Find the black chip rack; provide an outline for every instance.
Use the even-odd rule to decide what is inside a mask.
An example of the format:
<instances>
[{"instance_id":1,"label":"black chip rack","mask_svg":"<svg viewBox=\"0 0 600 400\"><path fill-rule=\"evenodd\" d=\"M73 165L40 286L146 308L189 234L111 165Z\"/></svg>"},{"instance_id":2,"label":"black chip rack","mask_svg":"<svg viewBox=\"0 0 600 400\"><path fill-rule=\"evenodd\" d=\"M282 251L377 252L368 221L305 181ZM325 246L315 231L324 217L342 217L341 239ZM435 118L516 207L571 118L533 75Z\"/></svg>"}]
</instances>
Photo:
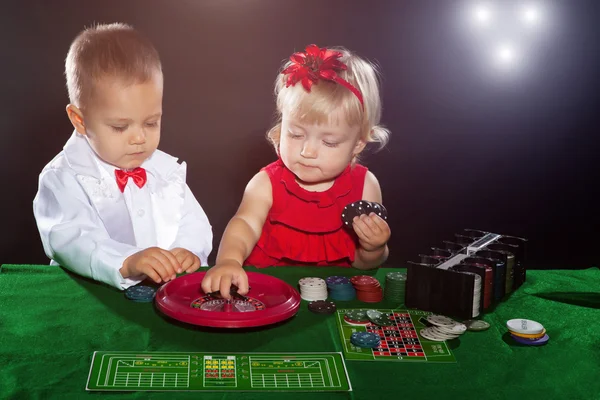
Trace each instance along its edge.
<instances>
[{"instance_id":1,"label":"black chip rack","mask_svg":"<svg viewBox=\"0 0 600 400\"><path fill-rule=\"evenodd\" d=\"M434 265L429 264L409 262L407 269L406 294L405 303L407 307L414 308L463 319L473 318L473 294L475 282L475 276L447 269L459 264L465 258L474 256L478 251L491 250L488 246L492 245L494 251L502 257L505 264L510 260L515 263L511 266L513 271L511 290L507 293L501 292L502 298L493 298L493 305L497 303L521 286L526 280L525 258L527 240L522 238L468 229L464 231L482 232L483 236L474 240L469 244L464 244L460 250L454 252L453 256ZM482 268L474 267L469 271L482 275ZM484 312L483 307L483 278L482 286L480 314ZM496 276L496 269L492 267L493 276Z\"/></svg>"}]
</instances>

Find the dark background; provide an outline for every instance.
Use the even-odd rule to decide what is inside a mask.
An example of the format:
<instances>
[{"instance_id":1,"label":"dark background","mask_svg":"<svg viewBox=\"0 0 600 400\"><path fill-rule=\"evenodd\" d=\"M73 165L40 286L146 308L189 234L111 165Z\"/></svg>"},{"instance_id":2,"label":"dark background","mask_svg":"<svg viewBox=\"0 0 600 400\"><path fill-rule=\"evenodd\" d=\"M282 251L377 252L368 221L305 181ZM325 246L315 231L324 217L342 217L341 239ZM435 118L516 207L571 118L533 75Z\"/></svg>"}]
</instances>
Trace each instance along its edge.
<instances>
[{"instance_id":1,"label":"dark background","mask_svg":"<svg viewBox=\"0 0 600 400\"><path fill-rule=\"evenodd\" d=\"M1 80L0 119L2 174L0 263L47 263L31 211L40 169L59 152L73 130L64 111L68 99L63 77L64 59L73 38L86 25L119 21L131 24L149 36L161 54L165 76L164 114L161 149L188 162L188 182L209 217L215 232L213 259L224 227L237 208L247 180L276 157L264 137L274 118L273 83L282 60L313 42L321 46L342 45L380 64L383 75L384 124L392 130L392 140L384 151L364 157L364 163L379 177L392 231L388 264L398 266L467 227L529 238L529 268L584 268L598 265L596 254L599 232L597 200L594 196L600 175L596 160L600 122L598 118L600 2L583 0L539 2L543 11L541 24L536 29L524 30L515 16L515 7L524 2L492 1L498 11L494 26L484 30L473 29L467 16L471 1L414 0L410 1L290 0L32 1L1 1L0 24ZM509 70L492 66L490 54L498 40L508 38L522 47L522 56Z\"/></svg>"}]
</instances>

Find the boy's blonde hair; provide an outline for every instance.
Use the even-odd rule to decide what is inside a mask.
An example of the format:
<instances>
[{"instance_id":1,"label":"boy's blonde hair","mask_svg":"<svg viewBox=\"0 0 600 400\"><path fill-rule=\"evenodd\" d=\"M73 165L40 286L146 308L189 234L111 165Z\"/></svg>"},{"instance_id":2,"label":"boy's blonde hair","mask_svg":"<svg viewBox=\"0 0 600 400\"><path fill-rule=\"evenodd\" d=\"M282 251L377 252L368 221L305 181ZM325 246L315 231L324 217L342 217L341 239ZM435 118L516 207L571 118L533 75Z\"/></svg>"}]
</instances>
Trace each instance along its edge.
<instances>
[{"instance_id":1,"label":"boy's blonde hair","mask_svg":"<svg viewBox=\"0 0 600 400\"><path fill-rule=\"evenodd\" d=\"M163 74L159 54L150 41L130 26L122 23L114 23L112 24L96 25L81 32L71 44L65 63L65 75L70 102L79 108L84 109L87 101L92 97L94 85L98 80L106 77L119 79L125 84L142 83L147 82L157 73Z\"/></svg>"},{"instance_id":2,"label":"boy's blonde hair","mask_svg":"<svg viewBox=\"0 0 600 400\"><path fill-rule=\"evenodd\" d=\"M277 124L267 132L267 137L278 153L281 133L281 120L283 109L288 110L293 117L310 124L337 123L331 120L331 115L336 115L332 112L340 107L349 126L361 126L361 138L366 141L379 143L379 148L383 148L388 143L390 131L379 125L382 111L377 67L342 47L328 47L328 49L340 52L342 56L339 60L347 66L347 70L338 72L338 76L347 81L359 90L363 97L364 109L356 95L349 89L337 83L321 79L313 84L310 92L305 91L300 81L293 86L286 87L286 76L280 73L275 82L275 92L277 107ZM283 66L281 71L289 67L293 62L287 61Z\"/></svg>"}]
</instances>

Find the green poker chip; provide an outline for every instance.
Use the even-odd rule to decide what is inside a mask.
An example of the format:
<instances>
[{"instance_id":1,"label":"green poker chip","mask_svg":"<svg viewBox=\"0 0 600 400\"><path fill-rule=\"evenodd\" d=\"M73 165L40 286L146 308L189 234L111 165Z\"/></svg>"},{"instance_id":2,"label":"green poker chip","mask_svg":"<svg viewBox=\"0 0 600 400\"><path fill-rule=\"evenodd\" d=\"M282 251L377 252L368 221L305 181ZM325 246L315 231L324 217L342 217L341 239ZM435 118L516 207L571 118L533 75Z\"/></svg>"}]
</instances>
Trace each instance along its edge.
<instances>
[{"instance_id":1,"label":"green poker chip","mask_svg":"<svg viewBox=\"0 0 600 400\"><path fill-rule=\"evenodd\" d=\"M469 331L482 331L487 330L490 326L491 325L487 322L482 320L468 320L463 322Z\"/></svg>"},{"instance_id":2,"label":"green poker chip","mask_svg":"<svg viewBox=\"0 0 600 400\"><path fill-rule=\"evenodd\" d=\"M394 272L390 272L386 274L386 279L392 281L406 281L407 277L407 274L395 271Z\"/></svg>"},{"instance_id":3,"label":"green poker chip","mask_svg":"<svg viewBox=\"0 0 600 400\"><path fill-rule=\"evenodd\" d=\"M345 316L349 319L353 321L361 322L365 322L369 321L369 319L367 315L367 311L363 309L350 309L345 312Z\"/></svg>"}]
</instances>

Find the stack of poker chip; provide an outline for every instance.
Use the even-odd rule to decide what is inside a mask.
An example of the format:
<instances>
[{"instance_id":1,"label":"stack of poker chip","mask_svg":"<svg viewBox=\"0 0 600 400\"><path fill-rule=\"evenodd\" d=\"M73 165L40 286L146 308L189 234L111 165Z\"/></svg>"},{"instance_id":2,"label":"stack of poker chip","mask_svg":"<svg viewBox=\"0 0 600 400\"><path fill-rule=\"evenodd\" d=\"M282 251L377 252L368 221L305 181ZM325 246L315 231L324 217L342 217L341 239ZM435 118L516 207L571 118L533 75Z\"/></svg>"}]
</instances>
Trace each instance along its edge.
<instances>
[{"instance_id":1,"label":"stack of poker chip","mask_svg":"<svg viewBox=\"0 0 600 400\"><path fill-rule=\"evenodd\" d=\"M396 304L404 304L405 298L405 290L407 275L403 273L397 272L390 272L386 274L386 278L384 292L384 296L386 300L392 302Z\"/></svg>"},{"instance_id":2,"label":"stack of poker chip","mask_svg":"<svg viewBox=\"0 0 600 400\"><path fill-rule=\"evenodd\" d=\"M479 316L480 312L480 305L482 293L482 279L480 275L476 273L465 271L459 270L456 272L463 274L473 276L474 280L473 293L472 313L471 317L473 318Z\"/></svg>"},{"instance_id":3,"label":"stack of poker chip","mask_svg":"<svg viewBox=\"0 0 600 400\"><path fill-rule=\"evenodd\" d=\"M308 304L308 307L311 312L318 314L334 314L337 308L334 302L323 300L316 300L318 301L313 301Z\"/></svg>"},{"instance_id":4,"label":"stack of poker chip","mask_svg":"<svg viewBox=\"0 0 600 400\"><path fill-rule=\"evenodd\" d=\"M306 277L299 280L299 285L301 297L303 299L309 301L326 300L328 296L327 290L327 286L325 280L315 277Z\"/></svg>"},{"instance_id":5,"label":"stack of poker chip","mask_svg":"<svg viewBox=\"0 0 600 400\"><path fill-rule=\"evenodd\" d=\"M345 311L344 316L344 321L351 325L369 325L371 322L367 315L367 311L362 309L350 309Z\"/></svg>"},{"instance_id":6,"label":"stack of poker chip","mask_svg":"<svg viewBox=\"0 0 600 400\"><path fill-rule=\"evenodd\" d=\"M549 340L549 338L543 325L538 322L526 319L512 319L507 322L507 326L511 335L512 339L518 343L528 346L537 346L546 344Z\"/></svg>"},{"instance_id":7,"label":"stack of poker chip","mask_svg":"<svg viewBox=\"0 0 600 400\"><path fill-rule=\"evenodd\" d=\"M374 278L370 276L362 275L357 276L353 276L350 280L354 287L356 291L356 296L358 300L369 303L375 303L380 302L383 298L383 292L380 283Z\"/></svg>"},{"instance_id":8,"label":"stack of poker chip","mask_svg":"<svg viewBox=\"0 0 600 400\"><path fill-rule=\"evenodd\" d=\"M479 316L480 312L480 306L482 287L482 279L480 275L473 273L472 274L474 277L474 281L473 302L473 306L472 317L476 317Z\"/></svg>"},{"instance_id":9,"label":"stack of poker chip","mask_svg":"<svg viewBox=\"0 0 600 400\"><path fill-rule=\"evenodd\" d=\"M425 318L432 326L423 329L418 333L425 339L435 341L444 341L456 338L466 332L467 326L443 315L430 315Z\"/></svg>"},{"instance_id":10,"label":"stack of poker chip","mask_svg":"<svg viewBox=\"0 0 600 400\"><path fill-rule=\"evenodd\" d=\"M341 276L331 276L327 277L325 281L329 290L329 297L334 300L343 301L353 300L356 296L356 291L349 278Z\"/></svg>"},{"instance_id":11,"label":"stack of poker chip","mask_svg":"<svg viewBox=\"0 0 600 400\"><path fill-rule=\"evenodd\" d=\"M350 340L353 345L358 347L365 348L375 348L379 347L380 343L380 336L374 333L369 332L365 332L359 331L360 332L355 332L351 334Z\"/></svg>"},{"instance_id":12,"label":"stack of poker chip","mask_svg":"<svg viewBox=\"0 0 600 400\"><path fill-rule=\"evenodd\" d=\"M135 302L152 302L154 299L156 293L156 289L151 286L139 285L129 287L125 291L125 297Z\"/></svg>"}]
</instances>

